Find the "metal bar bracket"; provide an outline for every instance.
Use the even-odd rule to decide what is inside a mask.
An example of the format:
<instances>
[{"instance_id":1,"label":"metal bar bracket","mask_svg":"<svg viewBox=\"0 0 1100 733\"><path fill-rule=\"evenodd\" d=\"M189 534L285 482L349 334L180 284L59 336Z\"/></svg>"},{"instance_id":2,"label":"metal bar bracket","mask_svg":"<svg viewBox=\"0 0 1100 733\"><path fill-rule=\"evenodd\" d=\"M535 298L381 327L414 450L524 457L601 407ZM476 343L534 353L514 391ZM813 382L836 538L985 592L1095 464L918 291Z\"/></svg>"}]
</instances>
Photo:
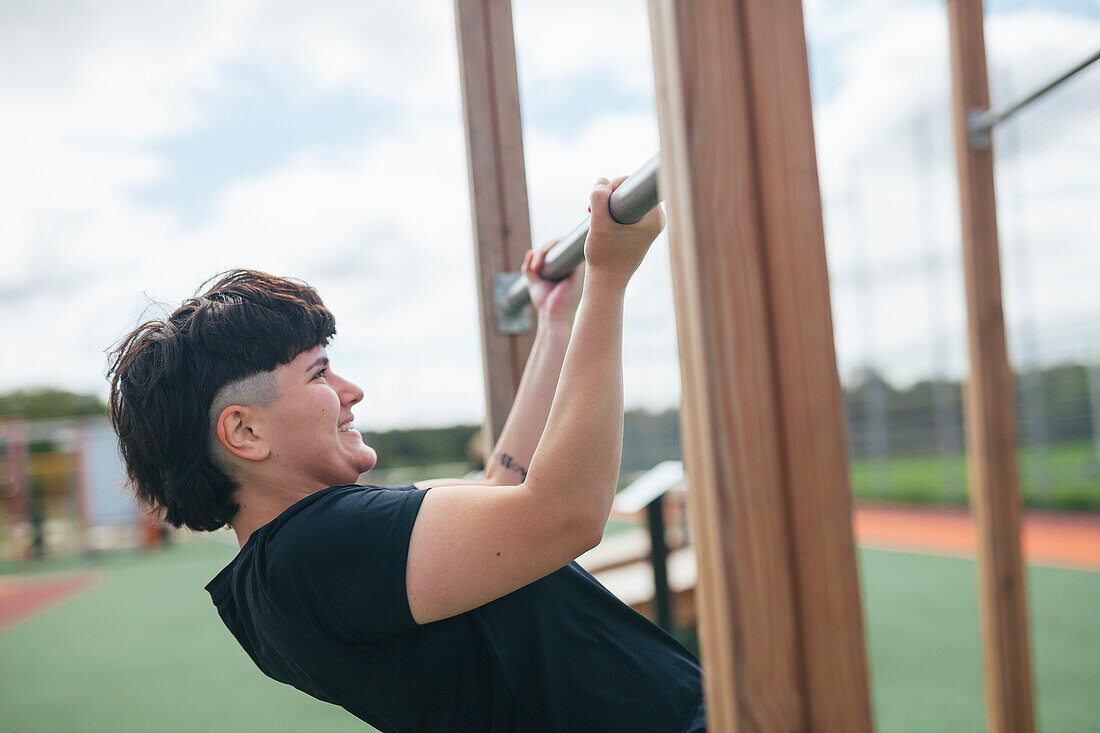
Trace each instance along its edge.
<instances>
[{"instance_id":1,"label":"metal bar bracket","mask_svg":"<svg viewBox=\"0 0 1100 733\"><path fill-rule=\"evenodd\" d=\"M534 326L534 320L531 306L529 302L514 313L507 312L504 306L508 299L510 289L517 282L517 278L521 280L525 277L519 272L494 273L493 282L494 308L497 331L504 334L517 334L529 332Z\"/></svg>"},{"instance_id":2,"label":"metal bar bracket","mask_svg":"<svg viewBox=\"0 0 1100 733\"><path fill-rule=\"evenodd\" d=\"M968 139L971 147L976 150L989 150L992 140L992 125L988 119L990 114L988 110L973 109L968 112L967 125Z\"/></svg>"}]
</instances>

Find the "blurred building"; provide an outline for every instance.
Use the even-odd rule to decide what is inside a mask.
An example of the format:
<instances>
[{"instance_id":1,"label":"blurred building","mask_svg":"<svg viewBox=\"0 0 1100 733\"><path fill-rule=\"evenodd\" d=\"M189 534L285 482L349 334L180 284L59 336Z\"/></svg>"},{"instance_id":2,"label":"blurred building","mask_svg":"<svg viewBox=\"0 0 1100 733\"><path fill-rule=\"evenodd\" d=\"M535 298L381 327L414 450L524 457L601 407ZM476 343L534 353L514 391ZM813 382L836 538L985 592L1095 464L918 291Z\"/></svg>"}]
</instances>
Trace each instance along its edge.
<instances>
[{"instance_id":1,"label":"blurred building","mask_svg":"<svg viewBox=\"0 0 1100 733\"><path fill-rule=\"evenodd\" d=\"M137 545L140 540L139 522L143 516L136 498L124 487L126 476L115 433L105 417L89 417L55 420L27 421L17 417L0 418L0 478L0 557L17 558L67 552L92 551Z\"/></svg>"}]
</instances>

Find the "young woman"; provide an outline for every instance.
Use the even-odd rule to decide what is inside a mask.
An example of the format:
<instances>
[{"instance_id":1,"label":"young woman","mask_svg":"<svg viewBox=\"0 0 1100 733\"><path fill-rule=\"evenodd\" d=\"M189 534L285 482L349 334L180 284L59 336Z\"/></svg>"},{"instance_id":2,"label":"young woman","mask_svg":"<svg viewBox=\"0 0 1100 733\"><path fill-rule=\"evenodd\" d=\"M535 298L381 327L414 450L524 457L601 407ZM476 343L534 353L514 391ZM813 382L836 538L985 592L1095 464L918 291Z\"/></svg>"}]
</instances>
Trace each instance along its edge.
<instances>
[{"instance_id":1,"label":"young woman","mask_svg":"<svg viewBox=\"0 0 1100 733\"><path fill-rule=\"evenodd\" d=\"M394 489L354 484L377 460L353 427L353 410L365 392L333 370L324 351L336 323L314 290L303 283L251 271L229 272L204 293L188 300L166 320L139 325L114 354L110 375L112 417L136 493L161 508L169 524L203 530L232 526L241 551L207 586L219 615L264 674L337 705L383 731L683 731L704 729L699 662L675 640L616 599L572 560L600 541L615 491L622 447L622 325L624 289L665 221L659 207L636 225L622 226L610 219L607 199L621 180L600 179L593 188L585 270L555 285L536 277L543 253L529 253L523 265L540 324L514 405L483 480L430 481Z\"/></svg>"}]
</instances>

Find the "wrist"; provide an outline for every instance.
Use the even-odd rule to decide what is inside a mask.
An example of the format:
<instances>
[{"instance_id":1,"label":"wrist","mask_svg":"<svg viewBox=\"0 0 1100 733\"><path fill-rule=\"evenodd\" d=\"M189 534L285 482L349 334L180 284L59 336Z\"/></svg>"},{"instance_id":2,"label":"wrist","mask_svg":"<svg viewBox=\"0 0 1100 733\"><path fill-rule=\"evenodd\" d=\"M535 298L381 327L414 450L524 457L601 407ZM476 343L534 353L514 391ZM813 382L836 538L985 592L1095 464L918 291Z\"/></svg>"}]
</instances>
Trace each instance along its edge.
<instances>
[{"instance_id":1,"label":"wrist","mask_svg":"<svg viewBox=\"0 0 1100 733\"><path fill-rule=\"evenodd\" d=\"M595 268L588 266L582 292L587 293L591 291L610 292L621 294L624 292L633 272L602 268Z\"/></svg>"},{"instance_id":2,"label":"wrist","mask_svg":"<svg viewBox=\"0 0 1100 733\"><path fill-rule=\"evenodd\" d=\"M536 338L550 342L568 342L572 332L573 319L572 315L567 319L560 317L545 317L540 314L537 322L536 333Z\"/></svg>"}]
</instances>

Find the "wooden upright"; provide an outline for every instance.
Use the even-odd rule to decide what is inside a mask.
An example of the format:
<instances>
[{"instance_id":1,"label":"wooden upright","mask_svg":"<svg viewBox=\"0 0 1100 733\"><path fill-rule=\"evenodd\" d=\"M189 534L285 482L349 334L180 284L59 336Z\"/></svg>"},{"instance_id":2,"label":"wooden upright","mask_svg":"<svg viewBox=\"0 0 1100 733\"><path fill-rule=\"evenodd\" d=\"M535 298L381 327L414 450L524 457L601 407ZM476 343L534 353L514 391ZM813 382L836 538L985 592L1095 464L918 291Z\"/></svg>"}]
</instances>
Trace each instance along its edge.
<instances>
[{"instance_id":1,"label":"wooden upright","mask_svg":"<svg viewBox=\"0 0 1100 733\"><path fill-rule=\"evenodd\" d=\"M798 0L650 0L662 155L660 187L668 203L677 324L683 386L682 421L685 459L690 481L699 566L699 609L709 731L868 731L872 729L868 674L854 545L844 419L834 347L803 20Z\"/></svg>"},{"instance_id":2,"label":"wooden upright","mask_svg":"<svg viewBox=\"0 0 1100 733\"><path fill-rule=\"evenodd\" d=\"M494 321L493 274L518 271L531 240L511 7L510 0L454 0L467 149L468 172L475 244L487 408L485 430L488 451L498 438L512 404L533 339L532 333L513 336L499 334Z\"/></svg>"},{"instance_id":3,"label":"wooden upright","mask_svg":"<svg viewBox=\"0 0 1100 733\"><path fill-rule=\"evenodd\" d=\"M991 145L979 150L969 143L967 120L969 113L989 106L981 0L948 0L953 86L953 112L961 207L962 241L967 299L971 372L966 391L966 419L971 499L978 532L979 597L984 653L987 725L993 733L1034 731L1027 607L1021 550L1020 496L1017 465L1013 376L1008 361L1002 301Z\"/></svg>"}]
</instances>

